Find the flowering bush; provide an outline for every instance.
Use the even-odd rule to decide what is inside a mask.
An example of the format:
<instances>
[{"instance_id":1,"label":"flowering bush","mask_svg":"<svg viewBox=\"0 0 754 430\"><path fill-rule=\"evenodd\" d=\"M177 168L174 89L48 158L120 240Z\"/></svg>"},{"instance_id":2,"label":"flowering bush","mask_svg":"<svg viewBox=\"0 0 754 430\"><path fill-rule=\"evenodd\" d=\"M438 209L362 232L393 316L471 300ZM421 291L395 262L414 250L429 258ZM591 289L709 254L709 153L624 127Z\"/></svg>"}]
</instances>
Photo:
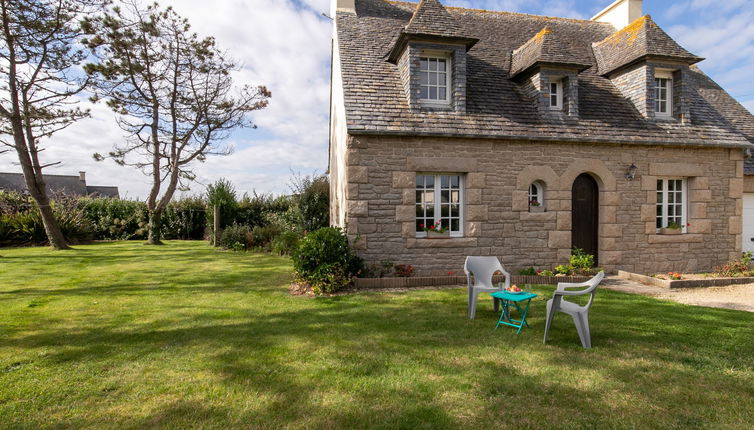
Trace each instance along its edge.
<instances>
[{"instance_id":1,"label":"flowering bush","mask_svg":"<svg viewBox=\"0 0 754 430\"><path fill-rule=\"evenodd\" d=\"M751 251L743 252L740 259L732 260L719 267L715 268L715 273L720 276L725 277L735 277L748 276L752 275L751 265L752 257L753 256Z\"/></svg>"},{"instance_id":2,"label":"flowering bush","mask_svg":"<svg viewBox=\"0 0 754 430\"><path fill-rule=\"evenodd\" d=\"M447 231L447 227L442 227L442 222L438 220L435 224L427 226L424 225L426 224L420 224L419 226L424 232L428 233L430 232L443 233Z\"/></svg>"},{"instance_id":3,"label":"flowering bush","mask_svg":"<svg viewBox=\"0 0 754 430\"><path fill-rule=\"evenodd\" d=\"M667 275L670 280L680 280L682 279L682 275L680 273L676 272L668 272Z\"/></svg>"},{"instance_id":4,"label":"flowering bush","mask_svg":"<svg viewBox=\"0 0 754 430\"><path fill-rule=\"evenodd\" d=\"M409 264L398 264L394 266L394 271L396 276L401 277L411 277L415 271L415 267Z\"/></svg>"}]
</instances>

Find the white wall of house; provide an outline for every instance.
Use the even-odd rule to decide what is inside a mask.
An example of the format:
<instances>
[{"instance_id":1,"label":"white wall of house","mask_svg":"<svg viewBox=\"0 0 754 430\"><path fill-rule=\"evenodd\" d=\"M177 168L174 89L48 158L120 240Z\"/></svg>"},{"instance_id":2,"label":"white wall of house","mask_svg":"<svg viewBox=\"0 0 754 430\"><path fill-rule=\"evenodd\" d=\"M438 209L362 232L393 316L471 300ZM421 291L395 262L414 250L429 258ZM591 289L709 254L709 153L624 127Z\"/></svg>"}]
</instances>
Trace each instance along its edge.
<instances>
[{"instance_id":1,"label":"white wall of house","mask_svg":"<svg viewBox=\"0 0 754 430\"><path fill-rule=\"evenodd\" d=\"M616 30L621 29L642 16L642 0L617 0L591 18L592 21L603 22L609 23L614 26Z\"/></svg>"},{"instance_id":2,"label":"white wall of house","mask_svg":"<svg viewBox=\"0 0 754 430\"><path fill-rule=\"evenodd\" d=\"M742 229L742 251L750 251L754 252L754 193L743 193L743 215L742 220L743 224Z\"/></svg>"},{"instance_id":3,"label":"white wall of house","mask_svg":"<svg viewBox=\"0 0 754 430\"><path fill-rule=\"evenodd\" d=\"M347 171L346 167L347 145L348 136L347 129L342 76L336 27L334 23L332 63L331 93L330 130L329 178L330 182L330 224L336 226L345 227L346 211Z\"/></svg>"}]
</instances>

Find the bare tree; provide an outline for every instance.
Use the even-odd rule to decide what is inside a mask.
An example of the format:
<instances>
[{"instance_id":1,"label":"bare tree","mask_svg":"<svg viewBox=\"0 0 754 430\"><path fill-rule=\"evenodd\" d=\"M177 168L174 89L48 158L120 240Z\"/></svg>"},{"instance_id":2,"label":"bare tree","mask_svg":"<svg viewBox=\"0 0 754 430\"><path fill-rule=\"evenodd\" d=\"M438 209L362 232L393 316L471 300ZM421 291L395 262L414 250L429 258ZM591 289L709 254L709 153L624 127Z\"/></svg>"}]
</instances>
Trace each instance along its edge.
<instances>
[{"instance_id":1,"label":"bare tree","mask_svg":"<svg viewBox=\"0 0 754 430\"><path fill-rule=\"evenodd\" d=\"M196 161L204 161L208 155L228 155L231 149L221 143L232 130L241 127L255 127L248 118L248 112L266 107L271 93L264 87L245 87L236 92L230 75L237 65L218 49L213 38L200 39L191 29L189 23L170 8L161 9L157 2L144 8L135 0L127 0L100 17L85 21L84 26L93 36L86 42L101 61L86 68L87 73L96 80L99 93L117 114L120 127L127 132L126 142L114 148L108 155L119 164L138 168L151 179L152 185L147 200L149 215L149 244L160 244L159 222L161 214L177 190L188 185L195 177L193 170ZM101 155L95 153L95 159L104 159Z\"/></svg>"},{"instance_id":2,"label":"bare tree","mask_svg":"<svg viewBox=\"0 0 754 430\"><path fill-rule=\"evenodd\" d=\"M40 154L44 149L40 142L85 116L89 113L76 106L77 100L75 96L83 90L87 83L87 78L76 68L82 64L88 52L75 46L81 34L78 20L82 14L89 12L101 2L86 0L0 0L0 10L2 29L0 33L0 148L0 152L16 152L28 190L39 208L48 240L54 249L68 249L65 239L54 216L43 178L43 169L60 162L42 162Z\"/></svg>"}]
</instances>

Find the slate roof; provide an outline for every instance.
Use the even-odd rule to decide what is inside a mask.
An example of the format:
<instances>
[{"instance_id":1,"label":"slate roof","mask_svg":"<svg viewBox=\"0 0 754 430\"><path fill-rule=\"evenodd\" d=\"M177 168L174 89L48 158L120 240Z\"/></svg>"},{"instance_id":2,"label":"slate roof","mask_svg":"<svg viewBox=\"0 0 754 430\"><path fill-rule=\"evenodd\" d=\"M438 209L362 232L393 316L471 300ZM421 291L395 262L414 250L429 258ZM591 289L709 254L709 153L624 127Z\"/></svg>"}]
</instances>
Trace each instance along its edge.
<instances>
[{"instance_id":1,"label":"slate roof","mask_svg":"<svg viewBox=\"0 0 754 430\"><path fill-rule=\"evenodd\" d=\"M462 27L452 15L442 6L438 0L421 0L416 7L408 23L396 36L386 57L390 62L395 63L407 44L411 40L419 40L458 43L465 45L468 51L479 39L465 36Z\"/></svg>"},{"instance_id":2,"label":"slate roof","mask_svg":"<svg viewBox=\"0 0 754 430\"><path fill-rule=\"evenodd\" d=\"M421 0L418 4L415 12L404 30L405 33L434 35L451 37L462 36L463 29L447 10L440 4L438 0Z\"/></svg>"},{"instance_id":3,"label":"slate roof","mask_svg":"<svg viewBox=\"0 0 754 430\"><path fill-rule=\"evenodd\" d=\"M681 61L693 64L703 60L702 58L690 53L678 44L653 21L649 15L645 15L601 41L593 44L593 49L598 65L599 74L605 75L622 67L627 66L646 57L651 57Z\"/></svg>"},{"instance_id":4,"label":"slate roof","mask_svg":"<svg viewBox=\"0 0 754 430\"><path fill-rule=\"evenodd\" d=\"M581 20L458 8L445 8L461 27L463 36L480 39L467 53L467 113L443 111L412 112L408 106L397 66L386 61L385 57L416 11L418 4L383 0L356 0L356 14L339 11L336 16L337 34L339 43L347 127L350 134L368 134L513 139L588 143L653 144L735 147L749 147L752 134L744 135L737 126L752 123L752 116L697 68L692 66L688 96L692 124L646 120L609 80L597 74L596 61L592 52L592 43L603 41L616 31L610 24ZM533 104L527 101L517 84L510 79L512 51L522 46L545 27L549 27L569 51L589 60L593 66L579 74L579 119L557 120L541 117Z\"/></svg>"},{"instance_id":5,"label":"slate roof","mask_svg":"<svg viewBox=\"0 0 754 430\"><path fill-rule=\"evenodd\" d=\"M118 187L102 186L87 186L85 181L82 181L78 175L43 175L46 186L46 190L49 195L60 194L79 196L83 196L95 194L104 197L119 197ZM22 174L18 173L0 172L0 190L12 191L22 193L27 192L27 187Z\"/></svg>"},{"instance_id":6,"label":"slate roof","mask_svg":"<svg viewBox=\"0 0 754 430\"><path fill-rule=\"evenodd\" d=\"M535 66L544 64L571 67L581 71L592 66L591 59L584 55L583 50L570 50L568 44L564 42L564 38L556 36L550 26L546 25L544 28L521 46L512 52L510 76L515 77Z\"/></svg>"}]
</instances>

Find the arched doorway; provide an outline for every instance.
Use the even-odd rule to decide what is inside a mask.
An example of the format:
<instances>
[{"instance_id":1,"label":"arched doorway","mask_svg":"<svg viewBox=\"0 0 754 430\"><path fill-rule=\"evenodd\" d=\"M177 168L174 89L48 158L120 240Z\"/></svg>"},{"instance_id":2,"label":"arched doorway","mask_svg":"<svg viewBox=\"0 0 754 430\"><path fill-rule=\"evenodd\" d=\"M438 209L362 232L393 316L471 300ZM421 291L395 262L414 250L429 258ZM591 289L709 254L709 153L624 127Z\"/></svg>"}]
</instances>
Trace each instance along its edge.
<instances>
[{"instance_id":1,"label":"arched doorway","mask_svg":"<svg viewBox=\"0 0 754 430\"><path fill-rule=\"evenodd\" d=\"M599 201L599 190L598 185L594 178L585 173L578 176L574 181L572 188L572 248L581 248L585 252L594 256L596 265L598 261Z\"/></svg>"}]
</instances>

